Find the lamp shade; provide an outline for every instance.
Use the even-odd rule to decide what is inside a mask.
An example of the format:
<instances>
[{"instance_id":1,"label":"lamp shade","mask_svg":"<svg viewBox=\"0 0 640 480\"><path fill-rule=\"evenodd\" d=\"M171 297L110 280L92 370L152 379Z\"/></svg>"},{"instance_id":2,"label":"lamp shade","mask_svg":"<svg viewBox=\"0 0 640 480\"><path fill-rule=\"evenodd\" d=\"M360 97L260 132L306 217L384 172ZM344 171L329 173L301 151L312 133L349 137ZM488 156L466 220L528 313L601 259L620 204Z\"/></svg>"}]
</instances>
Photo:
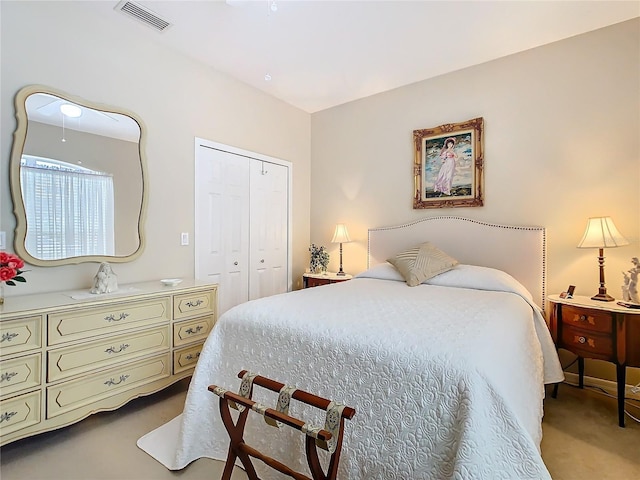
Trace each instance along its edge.
<instances>
[{"instance_id":1,"label":"lamp shade","mask_svg":"<svg viewBox=\"0 0 640 480\"><path fill-rule=\"evenodd\" d=\"M334 243L346 243L351 242L347 229L345 224L337 224L333 238L331 242Z\"/></svg>"},{"instance_id":2,"label":"lamp shade","mask_svg":"<svg viewBox=\"0 0 640 480\"><path fill-rule=\"evenodd\" d=\"M578 248L606 248L622 246L629 244L628 240L618 231L611 217L592 217L588 219L587 226L582 239L578 244Z\"/></svg>"}]
</instances>

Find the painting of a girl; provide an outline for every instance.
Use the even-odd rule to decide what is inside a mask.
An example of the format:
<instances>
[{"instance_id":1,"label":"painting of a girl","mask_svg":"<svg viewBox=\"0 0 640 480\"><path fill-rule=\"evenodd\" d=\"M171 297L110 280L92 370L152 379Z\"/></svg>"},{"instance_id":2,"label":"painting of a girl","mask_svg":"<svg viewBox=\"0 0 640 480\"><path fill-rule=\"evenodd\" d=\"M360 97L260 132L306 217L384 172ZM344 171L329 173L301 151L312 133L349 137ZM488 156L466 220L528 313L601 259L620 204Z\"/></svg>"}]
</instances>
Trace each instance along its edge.
<instances>
[{"instance_id":1,"label":"painting of a girl","mask_svg":"<svg viewBox=\"0 0 640 480\"><path fill-rule=\"evenodd\" d=\"M479 117L468 121L454 124L447 124L432 128L413 131L414 147L414 193L413 204L414 208L441 208L483 205L483 151L484 125L483 118Z\"/></svg>"},{"instance_id":2,"label":"painting of a girl","mask_svg":"<svg viewBox=\"0 0 640 480\"><path fill-rule=\"evenodd\" d=\"M454 149L456 142L455 138L451 137L445 140L444 145L440 153L440 158L442 161L442 165L434 184L434 192L441 192L441 194L450 195L451 193L451 187L456 168L456 162L458 156Z\"/></svg>"}]
</instances>

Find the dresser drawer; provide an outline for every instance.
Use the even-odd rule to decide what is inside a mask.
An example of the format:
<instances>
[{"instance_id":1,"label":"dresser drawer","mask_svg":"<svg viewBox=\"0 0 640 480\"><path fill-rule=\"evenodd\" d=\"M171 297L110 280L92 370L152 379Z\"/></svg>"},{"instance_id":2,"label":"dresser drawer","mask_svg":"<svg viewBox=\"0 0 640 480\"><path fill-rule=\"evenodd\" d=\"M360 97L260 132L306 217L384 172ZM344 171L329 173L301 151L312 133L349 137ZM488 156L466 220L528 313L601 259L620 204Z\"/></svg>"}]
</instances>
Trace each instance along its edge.
<instances>
[{"instance_id":1,"label":"dresser drawer","mask_svg":"<svg viewBox=\"0 0 640 480\"><path fill-rule=\"evenodd\" d=\"M216 290L208 290L204 291L198 291L190 293L177 295L174 296L174 302L173 311L175 320L210 314L215 314L215 302Z\"/></svg>"},{"instance_id":2,"label":"dresser drawer","mask_svg":"<svg viewBox=\"0 0 640 480\"><path fill-rule=\"evenodd\" d=\"M42 380L41 353L37 354L0 361L0 397L5 397L20 391L39 386Z\"/></svg>"},{"instance_id":3,"label":"dresser drawer","mask_svg":"<svg viewBox=\"0 0 640 480\"><path fill-rule=\"evenodd\" d=\"M194 368L198 360L204 343L202 343L174 351L173 358L173 373L176 374Z\"/></svg>"},{"instance_id":4,"label":"dresser drawer","mask_svg":"<svg viewBox=\"0 0 640 480\"><path fill-rule=\"evenodd\" d=\"M48 345L56 345L64 342L88 338L104 334L117 333L130 328L156 324L170 321L170 297L161 297L156 299L131 302L115 303L109 306L80 308L64 312L49 314L48 319Z\"/></svg>"},{"instance_id":5,"label":"dresser drawer","mask_svg":"<svg viewBox=\"0 0 640 480\"><path fill-rule=\"evenodd\" d=\"M135 333L106 338L100 341L69 347L56 349L48 351L48 382L54 381L100 368L104 368L122 361L131 360L143 356L168 351L170 344L170 329L168 325Z\"/></svg>"},{"instance_id":6,"label":"dresser drawer","mask_svg":"<svg viewBox=\"0 0 640 480\"><path fill-rule=\"evenodd\" d=\"M207 337L215 322L215 318L212 316L209 316L180 322L173 325L173 345L176 347L203 340Z\"/></svg>"},{"instance_id":7,"label":"dresser drawer","mask_svg":"<svg viewBox=\"0 0 640 480\"><path fill-rule=\"evenodd\" d=\"M583 329L574 328L569 326L564 326L562 333L562 344L578 355L593 358L612 359L613 355L613 344L611 336L596 333Z\"/></svg>"},{"instance_id":8,"label":"dresser drawer","mask_svg":"<svg viewBox=\"0 0 640 480\"><path fill-rule=\"evenodd\" d=\"M0 355L4 356L28 351L42 347L42 316L35 316L0 322Z\"/></svg>"},{"instance_id":9,"label":"dresser drawer","mask_svg":"<svg viewBox=\"0 0 640 480\"><path fill-rule=\"evenodd\" d=\"M171 362L170 353L142 360L101 372L95 373L84 377L47 388L47 418L51 418L69 411L87 406L92 403L138 387L145 384L170 376L171 372Z\"/></svg>"},{"instance_id":10,"label":"dresser drawer","mask_svg":"<svg viewBox=\"0 0 640 480\"><path fill-rule=\"evenodd\" d=\"M41 393L38 389L38 391L9 399L0 402L0 430L3 436L7 435L40 422L41 416L41 405L40 403Z\"/></svg>"},{"instance_id":11,"label":"dresser drawer","mask_svg":"<svg viewBox=\"0 0 640 480\"><path fill-rule=\"evenodd\" d=\"M605 333L612 333L612 317L610 313L598 310L572 307L567 305L562 305L562 321L564 325L576 327L586 330Z\"/></svg>"}]
</instances>

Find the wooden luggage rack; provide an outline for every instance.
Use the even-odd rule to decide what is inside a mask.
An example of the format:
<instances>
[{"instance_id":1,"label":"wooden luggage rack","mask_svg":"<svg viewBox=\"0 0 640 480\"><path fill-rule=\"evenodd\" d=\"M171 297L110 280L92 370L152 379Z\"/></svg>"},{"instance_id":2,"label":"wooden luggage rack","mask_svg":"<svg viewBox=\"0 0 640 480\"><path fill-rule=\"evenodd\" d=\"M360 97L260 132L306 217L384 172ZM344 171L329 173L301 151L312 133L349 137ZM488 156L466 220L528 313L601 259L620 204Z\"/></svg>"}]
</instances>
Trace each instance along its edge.
<instances>
[{"instance_id":1,"label":"wooden luggage rack","mask_svg":"<svg viewBox=\"0 0 640 480\"><path fill-rule=\"evenodd\" d=\"M330 400L302 391L265 377L242 370L237 376L243 379L240 389L240 394L236 394L215 385L210 385L207 389L220 397L220 411L223 423L230 437L230 444L222 480L230 480L236 458L240 460L250 480L259 480L250 457L257 458L272 468L297 480L336 480L339 459L343 440L344 419L352 419L356 412L353 408L335 403ZM250 410L256 411L265 417L265 421L273 426L287 425L306 434L306 457L312 477L301 474L275 459L262 453L245 443L243 436L245 424ZM288 405L291 398L323 410L328 411L324 429L313 427L298 419L288 415ZM251 400L254 384L279 393L277 409L272 409ZM331 456L326 474L324 473L318 457L317 446L330 452ZM231 415L231 408L237 409L241 412L235 425Z\"/></svg>"}]
</instances>

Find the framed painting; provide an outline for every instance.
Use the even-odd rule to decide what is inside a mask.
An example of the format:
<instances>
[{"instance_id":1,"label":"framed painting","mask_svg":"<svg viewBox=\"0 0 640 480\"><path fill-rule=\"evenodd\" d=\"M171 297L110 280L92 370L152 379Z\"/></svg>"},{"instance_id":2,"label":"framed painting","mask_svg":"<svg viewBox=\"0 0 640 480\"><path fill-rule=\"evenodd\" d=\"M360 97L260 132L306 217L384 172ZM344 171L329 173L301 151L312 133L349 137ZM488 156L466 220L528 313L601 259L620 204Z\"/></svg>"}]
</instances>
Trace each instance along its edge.
<instances>
[{"instance_id":1,"label":"framed painting","mask_svg":"<svg viewBox=\"0 0 640 480\"><path fill-rule=\"evenodd\" d=\"M457 207L474 207L483 205L483 136L483 117L459 123L442 125L434 128L413 130L414 150L414 209Z\"/></svg>"}]
</instances>

